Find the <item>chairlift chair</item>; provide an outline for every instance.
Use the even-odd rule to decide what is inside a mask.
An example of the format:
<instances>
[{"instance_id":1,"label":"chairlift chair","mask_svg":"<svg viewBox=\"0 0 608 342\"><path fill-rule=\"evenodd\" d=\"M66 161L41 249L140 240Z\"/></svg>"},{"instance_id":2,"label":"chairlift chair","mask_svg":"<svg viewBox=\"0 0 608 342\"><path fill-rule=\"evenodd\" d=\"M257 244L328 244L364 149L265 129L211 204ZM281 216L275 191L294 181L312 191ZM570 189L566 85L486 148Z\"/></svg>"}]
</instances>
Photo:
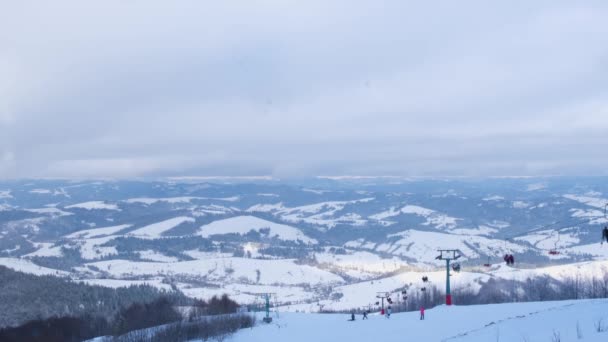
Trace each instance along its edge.
<instances>
[{"instance_id":1,"label":"chairlift chair","mask_svg":"<svg viewBox=\"0 0 608 342\"><path fill-rule=\"evenodd\" d=\"M491 267L490 258L488 255L487 261L488 262L482 265L485 267Z\"/></svg>"},{"instance_id":2,"label":"chairlift chair","mask_svg":"<svg viewBox=\"0 0 608 342\"><path fill-rule=\"evenodd\" d=\"M557 239L554 245L554 248L548 251L550 252L547 252L551 255L559 255L560 253L560 252L557 247L557 243L558 244L560 240L560 235L558 230L557 233Z\"/></svg>"}]
</instances>

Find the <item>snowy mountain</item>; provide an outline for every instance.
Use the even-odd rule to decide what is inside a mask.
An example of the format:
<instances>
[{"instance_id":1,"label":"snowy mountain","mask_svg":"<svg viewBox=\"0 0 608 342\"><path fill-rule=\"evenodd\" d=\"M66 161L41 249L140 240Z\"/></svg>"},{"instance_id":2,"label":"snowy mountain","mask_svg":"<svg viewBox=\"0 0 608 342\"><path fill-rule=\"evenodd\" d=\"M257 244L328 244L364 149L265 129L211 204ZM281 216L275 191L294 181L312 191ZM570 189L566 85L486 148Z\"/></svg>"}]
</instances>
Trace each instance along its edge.
<instances>
[{"instance_id":1,"label":"snowy mountain","mask_svg":"<svg viewBox=\"0 0 608 342\"><path fill-rule=\"evenodd\" d=\"M205 298L226 292L241 302L252 302L260 292L278 292L281 303L293 310L317 311L320 306L341 310L370 304L374 291L398 291L403 287L420 288L423 274L439 285L445 275L442 264L435 259L438 248L458 249L461 253L462 272L454 277L455 285L477 291L490 279L501 280L547 275L561 280L559 268L599 277L608 258L608 244L600 245L600 230L608 221L604 211L608 198L608 182L602 178L576 178L453 180L346 179L332 180L323 178L290 183L266 180L255 183L202 183L195 181L102 181L84 182L39 180L0 183L0 264L35 274L55 274L86 282L114 287L145 282L161 288L177 288L189 295ZM503 254L514 254L516 268L501 267Z\"/></svg>"}]
</instances>

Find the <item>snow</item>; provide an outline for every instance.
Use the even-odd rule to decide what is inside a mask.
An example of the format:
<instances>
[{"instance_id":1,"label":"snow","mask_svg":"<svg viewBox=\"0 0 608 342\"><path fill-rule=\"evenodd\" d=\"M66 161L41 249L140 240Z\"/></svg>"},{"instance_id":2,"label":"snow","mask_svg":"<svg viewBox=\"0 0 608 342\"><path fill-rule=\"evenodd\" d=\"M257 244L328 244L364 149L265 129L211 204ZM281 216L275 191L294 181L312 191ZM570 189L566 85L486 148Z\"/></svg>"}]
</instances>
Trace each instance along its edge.
<instances>
[{"instance_id":1,"label":"snow","mask_svg":"<svg viewBox=\"0 0 608 342\"><path fill-rule=\"evenodd\" d=\"M17 207L10 206L12 205L4 204L0 204L0 211L10 211L16 208Z\"/></svg>"},{"instance_id":2,"label":"snow","mask_svg":"<svg viewBox=\"0 0 608 342\"><path fill-rule=\"evenodd\" d=\"M220 296L227 293L231 299L235 300L239 303L250 304L256 303L261 304L261 298L255 294L262 293L271 293L275 294L281 299L281 303L289 302L295 303L313 300L315 294L299 286L290 286L282 285L278 286L268 285L240 284L226 284L220 288L194 288L180 283L178 287L186 296L207 300L214 296Z\"/></svg>"},{"instance_id":3,"label":"snow","mask_svg":"<svg viewBox=\"0 0 608 342\"><path fill-rule=\"evenodd\" d=\"M357 278L368 278L396 271L405 266L409 265L400 259L395 257L391 258L384 258L372 253L359 251L346 254L315 253L315 259L322 264L327 264L339 269L343 272L346 272L349 276Z\"/></svg>"},{"instance_id":4,"label":"snow","mask_svg":"<svg viewBox=\"0 0 608 342\"><path fill-rule=\"evenodd\" d=\"M482 235L489 236L497 232L498 232L498 230L489 226L481 225L477 227L479 228L462 228L454 229L450 230L450 233L454 234L463 235Z\"/></svg>"},{"instance_id":5,"label":"snow","mask_svg":"<svg viewBox=\"0 0 608 342\"><path fill-rule=\"evenodd\" d=\"M526 191L535 191L542 190L546 188L546 184L542 183L534 183L532 184L528 184L527 187Z\"/></svg>"},{"instance_id":6,"label":"snow","mask_svg":"<svg viewBox=\"0 0 608 342\"><path fill-rule=\"evenodd\" d=\"M209 205L198 206L192 209L192 216L199 217L209 215L225 215L231 213L241 211L236 208L230 208L213 204Z\"/></svg>"},{"instance_id":7,"label":"snow","mask_svg":"<svg viewBox=\"0 0 608 342\"><path fill-rule=\"evenodd\" d=\"M183 261L170 263L148 262L138 262L123 260L107 260L86 264L95 266L118 278L128 276L147 276L178 275L203 278L209 282L219 282L223 284L247 281L253 284L264 284L268 285L281 284L289 285L308 284L337 284L345 282L342 278L329 272L307 265L298 265L291 259L277 260L271 260L240 258L219 258L215 257L202 260ZM258 282L256 270L260 270L260 277Z\"/></svg>"},{"instance_id":8,"label":"snow","mask_svg":"<svg viewBox=\"0 0 608 342\"><path fill-rule=\"evenodd\" d=\"M252 216L238 216L231 218L215 221L209 224L202 226L197 234L204 237L208 237L213 235L228 234L232 233L244 235L253 230L258 231L265 229L270 229L269 236L272 237L276 236L278 239L290 241L301 241L308 244L314 244L318 241L308 237L297 228L282 224L275 223Z\"/></svg>"},{"instance_id":9,"label":"snow","mask_svg":"<svg viewBox=\"0 0 608 342\"><path fill-rule=\"evenodd\" d=\"M515 253L522 253L528 250L527 247L513 243L488 238L480 236L470 236L433 232L414 230L408 230L387 236L401 238L393 243L386 242L377 246L374 250L411 258L423 263L434 263L436 255L436 250L441 248L458 249L463 253L463 259L476 258L485 255L502 255L506 252Z\"/></svg>"},{"instance_id":10,"label":"snow","mask_svg":"<svg viewBox=\"0 0 608 342\"><path fill-rule=\"evenodd\" d=\"M90 210L114 210L118 211L120 210L116 204L110 204L103 201L91 201L87 202L71 205L64 208L69 209L75 208Z\"/></svg>"},{"instance_id":11,"label":"snow","mask_svg":"<svg viewBox=\"0 0 608 342\"><path fill-rule=\"evenodd\" d=\"M125 200L125 202L131 204L135 203L139 203L149 205L154 204L160 202L164 202L172 204L179 203L188 203L195 199L205 199L201 197L171 197L169 198L134 198Z\"/></svg>"},{"instance_id":12,"label":"snow","mask_svg":"<svg viewBox=\"0 0 608 342\"><path fill-rule=\"evenodd\" d=\"M505 199L503 196L495 195L491 195L493 196L489 196L482 199L484 201L501 201Z\"/></svg>"},{"instance_id":13,"label":"snow","mask_svg":"<svg viewBox=\"0 0 608 342\"><path fill-rule=\"evenodd\" d=\"M257 193L257 196L270 197L280 197L280 195L272 193Z\"/></svg>"},{"instance_id":14,"label":"snow","mask_svg":"<svg viewBox=\"0 0 608 342\"><path fill-rule=\"evenodd\" d=\"M48 194L53 193L50 190L46 189L32 189L34 190L30 190L29 193L36 194Z\"/></svg>"},{"instance_id":15,"label":"snow","mask_svg":"<svg viewBox=\"0 0 608 342\"><path fill-rule=\"evenodd\" d=\"M216 198L211 198L209 199L216 200L231 202L236 202L240 200L240 197L238 196L230 196L232 197Z\"/></svg>"},{"instance_id":16,"label":"snow","mask_svg":"<svg viewBox=\"0 0 608 342\"><path fill-rule=\"evenodd\" d=\"M596 260L608 260L608 245L606 246L600 245L604 248L598 248L598 243L592 243L594 244L589 244L570 247L566 249L562 250L562 253L568 255L588 255L592 256Z\"/></svg>"},{"instance_id":17,"label":"snow","mask_svg":"<svg viewBox=\"0 0 608 342\"><path fill-rule=\"evenodd\" d=\"M65 236L66 238L73 239L84 239L89 238L102 237L114 234L120 231L128 228L133 225L127 224L122 225L91 229L78 231Z\"/></svg>"},{"instance_id":18,"label":"snow","mask_svg":"<svg viewBox=\"0 0 608 342\"><path fill-rule=\"evenodd\" d=\"M34 246L38 249L37 250L24 256L25 257L61 257L63 254L60 246L56 246L52 243L39 243Z\"/></svg>"},{"instance_id":19,"label":"snow","mask_svg":"<svg viewBox=\"0 0 608 342\"><path fill-rule=\"evenodd\" d=\"M8 199L13 198L13 197L10 190L0 190L0 199Z\"/></svg>"},{"instance_id":20,"label":"snow","mask_svg":"<svg viewBox=\"0 0 608 342\"><path fill-rule=\"evenodd\" d=\"M423 216L425 217L433 214L435 211L430 209L414 205L407 205L401 209L401 212L407 214L414 214L419 216Z\"/></svg>"},{"instance_id":21,"label":"snow","mask_svg":"<svg viewBox=\"0 0 608 342\"><path fill-rule=\"evenodd\" d=\"M64 216L73 215L73 213L67 212L54 207L49 207L45 208L27 209L24 209L29 212L41 214L45 214L53 216Z\"/></svg>"},{"instance_id":22,"label":"snow","mask_svg":"<svg viewBox=\"0 0 608 342\"><path fill-rule=\"evenodd\" d=\"M167 291L171 291L172 289L170 284L162 283L162 279L144 280L128 280L106 279L82 279L81 281L86 284L93 285L97 285L105 287L113 288L117 288L133 286L144 285L149 285L155 287L159 289L163 289Z\"/></svg>"},{"instance_id":23,"label":"snow","mask_svg":"<svg viewBox=\"0 0 608 342\"><path fill-rule=\"evenodd\" d=\"M425 320L419 320L419 312L395 313L388 319L373 312L366 321L362 320L358 313L355 322L349 322L350 314L323 314L281 313L273 316L273 322L269 324L260 323L255 328L239 330L228 342L256 342L279 341L301 342L342 340L352 342L374 341L379 340L384 342L421 341L462 341L477 342L500 341L551 341L555 333L559 333L562 341L572 341L577 340L576 326L578 321L583 336L580 340L586 342L607 341L608 332L599 333L595 331L594 324L601 319L608 320L608 300L587 300L581 301L518 303L466 306L441 306L425 311ZM262 312L257 319L261 321Z\"/></svg>"},{"instance_id":24,"label":"snow","mask_svg":"<svg viewBox=\"0 0 608 342\"><path fill-rule=\"evenodd\" d=\"M516 209L525 209L529 207L531 205L527 202L523 201L513 201L512 203L512 207Z\"/></svg>"},{"instance_id":25,"label":"snow","mask_svg":"<svg viewBox=\"0 0 608 342\"><path fill-rule=\"evenodd\" d=\"M319 195L323 195L323 194L331 192L332 191L327 190L323 190L307 188L304 188L300 189L304 192L306 192L313 193Z\"/></svg>"},{"instance_id":26,"label":"snow","mask_svg":"<svg viewBox=\"0 0 608 342\"><path fill-rule=\"evenodd\" d=\"M69 273L62 271L44 267L39 266L30 261L25 259L13 258L0 258L0 265L10 268L14 270L26 273L37 275L48 275L67 276Z\"/></svg>"},{"instance_id":27,"label":"snow","mask_svg":"<svg viewBox=\"0 0 608 342\"><path fill-rule=\"evenodd\" d=\"M542 231L538 231L527 235L514 238L514 240L525 241L533 245L537 248L548 250L556 248L562 248L574 245L580 242L580 240L576 234L572 232L563 232L557 233L553 230L544 230Z\"/></svg>"},{"instance_id":28,"label":"snow","mask_svg":"<svg viewBox=\"0 0 608 342\"><path fill-rule=\"evenodd\" d=\"M269 212L281 210L285 209L282 202L278 202L280 203L272 204L257 204L252 206L245 211L247 212Z\"/></svg>"},{"instance_id":29,"label":"snow","mask_svg":"<svg viewBox=\"0 0 608 342\"><path fill-rule=\"evenodd\" d=\"M111 235L103 237L95 238L91 238L83 240L78 240L77 244L80 249L80 253L82 258L88 260L99 259L101 258L118 254L116 248L112 246L108 247L102 245L120 236L116 235Z\"/></svg>"},{"instance_id":30,"label":"snow","mask_svg":"<svg viewBox=\"0 0 608 342\"><path fill-rule=\"evenodd\" d=\"M608 200L602 198L586 196L581 196L569 194L562 196L565 198L593 207L598 208L603 210L608 203Z\"/></svg>"},{"instance_id":31,"label":"snow","mask_svg":"<svg viewBox=\"0 0 608 342\"><path fill-rule=\"evenodd\" d=\"M141 259L152 261L161 262L175 262L179 261L179 259L175 257L167 256L161 253L151 250L147 250L143 251L139 251L137 252L139 255Z\"/></svg>"},{"instance_id":32,"label":"snow","mask_svg":"<svg viewBox=\"0 0 608 342\"><path fill-rule=\"evenodd\" d=\"M361 226L368 222L359 215L354 213L347 213L339 217L333 217L336 213L344 209L347 205L357 203L364 203L374 200L374 198L362 198L362 199L347 201L328 201L290 208L284 206L283 203L269 204L260 204L250 207L246 212L266 212L271 213L288 222L295 223L305 222L314 225L332 228L340 224L347 224Z\"/></svg>"},{"instance_id":33,"label":"snow","mask_svg":"<svg viewBox=\"0 0 608 342\"><path fill-rule=\"evenodd\" d=\"M528 278L532 278L547 275L558 280L563 280L577 276L588 279L594 277L602 279L605 274L608 270L608 260L604 260L600 261L591 261L553 266L542 268L534 268L528 269L513 267L508 267L503 264L501 264L490 272L492 276L505 279L524 281Z\"/></svg>"},{"instance_id":34,"label":"snow","mask_svg":"<svg viewBox=\"0 0 608 342\"><path fill-rule=\"evenodd\" d=\"M127 235L142 238L161 238L163 233L176 227L186 222L195 222L194 218L181 216L182 217L177 217L160 222L149 225L128 233Z\"/></svg>"},{"instance_id":35,"label":"snow","mask_svg":"<svg viewBox=\"0 0 608 342\"><path fill-rule=\"evenodd\" d=\"M444 228L455 228L459 219L440 213L434 210L415 205L407 205L399 209L392 207L386 211L374 215L368 216L372 219L380 221L385 220L385 219L403 214L408 214L420 216L426 218L426 222L422 225L432 225L439 229Z\"/></svg>"},{"instance_id":36,"label":"snow","mask_svg":"<svg viewBox=\"0 0 608 342\"><path fill-rule=\"evenodd\" d=\"M605 216L603 211L595 209L571 209L572 214L571 216L575 218L581 218L588 219L588 224L603 224L608 223L608 218Z\"/></svg>"}]
</instances>

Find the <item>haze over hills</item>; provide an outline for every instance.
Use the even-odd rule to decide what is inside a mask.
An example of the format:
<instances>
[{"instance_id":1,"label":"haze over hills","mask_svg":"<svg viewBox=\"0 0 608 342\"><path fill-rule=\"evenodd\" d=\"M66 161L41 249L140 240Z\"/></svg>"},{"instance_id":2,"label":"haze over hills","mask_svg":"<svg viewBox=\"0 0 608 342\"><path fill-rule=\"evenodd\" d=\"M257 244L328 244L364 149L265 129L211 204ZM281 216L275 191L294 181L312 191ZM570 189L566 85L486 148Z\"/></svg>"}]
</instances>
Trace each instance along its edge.
<instances>
[{"instance_id":1,"label":"haze over hills","mask_svg":"<svg viewBox=\"0 0 608 342\"><path fill-rule=\"evenodd\" d=\"M548 274L558 280L577 272L600 277L608 266L608 245L600 245L601 229L608 222L604 210L608 197L607 178L529 178L443 179L353 178L317 178L293 183L270 180L213 183L199 180L139 181L79 181L45 180L0 182L0 264L33 274L52 274L110 287L147 283L166 289L179 289L189 296L205 298L226 292L243 303L255 301L258 292L276 292L279 304L288 305L290 310L317 311L320 307L342 309L370 305L376 292L421 287L420 276L427 275L435 284L441 284L445 276L441 263L435 260L437 248L452 248L461 250L463 271L454 277L456 286L477 290L490 279L520 279ZM502 266L503 254L514 254L517 267Z\"/></svg>"}]
</instances>

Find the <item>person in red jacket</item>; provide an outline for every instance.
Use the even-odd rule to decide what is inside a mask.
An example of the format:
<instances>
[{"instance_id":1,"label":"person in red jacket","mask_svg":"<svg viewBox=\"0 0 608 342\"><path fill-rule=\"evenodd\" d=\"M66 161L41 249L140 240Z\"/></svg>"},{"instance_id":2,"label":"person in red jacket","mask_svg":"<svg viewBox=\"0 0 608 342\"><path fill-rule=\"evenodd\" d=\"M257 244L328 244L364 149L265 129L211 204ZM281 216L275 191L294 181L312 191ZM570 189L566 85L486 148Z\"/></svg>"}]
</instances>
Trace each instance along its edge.
<instances>
[{"instance_id":1,"label":"person in red jacket","mask_svg":"<svg viewBox=\"0 0 608 342\"><path fill-rule=\"evenodd\" d=\"M423 306L421 306L420 309L420 320L424 320L425 314L425 310Z\"/></svg>"}]
</instances>

